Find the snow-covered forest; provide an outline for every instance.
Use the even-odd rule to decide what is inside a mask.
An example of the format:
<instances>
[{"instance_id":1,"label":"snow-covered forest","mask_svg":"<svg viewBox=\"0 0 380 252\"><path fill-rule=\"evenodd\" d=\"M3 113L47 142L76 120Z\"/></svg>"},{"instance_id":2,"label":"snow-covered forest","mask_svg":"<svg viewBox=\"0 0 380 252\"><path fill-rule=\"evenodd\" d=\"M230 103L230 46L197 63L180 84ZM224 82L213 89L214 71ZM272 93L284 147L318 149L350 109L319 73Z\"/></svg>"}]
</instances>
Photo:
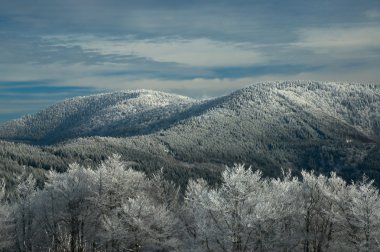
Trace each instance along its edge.
<instances>
[{"instance_id":1,"label":"snow-covered forest","mask_svg":"<svg viewBox=\"0 0 380 252\"><path fill-rule=\"evenodd\" d=\"M364 173L374 180L376 185L380 184L380 86L371 84L304 81L279 81L257 83L223 96L201 100L196 100L178 95L149 90L121 91L69 99L51 106L33 115L25 116L16 120L0 123L0 178L4 178L9 183L14 183L14 174L19 174L25 167L40 175L51 169L65 171L70 163L76 162L86 166L95 166L113 153L121 154L123 159L134 163L133 168L150 174L163 167L168 170L167 175L173 180L185 185L189 178L200 177L218 182L224 164L231 165L240 162L259 167L265 176L279 176L281 168L290 169L298 175L302 169L327 174L333 171L348 181L360 179ZM37 177L37 182L44 180Z\"/></svg>"},{"instance_id":2,"label":"snow-covered forest","mask_svg":"<svg viewBox=\"0 0 380 252\"><path fill-rule=\"evenodd\" d=\"M54 171L48 172L45 185L37 185L34 176L25 174L19 176L15 190L8 190L12 187L1 181L0 230L0 251L218 251L380 251L380 200L378 189L365 177L360 181L348 183L333 173L328 176L314 174L313 172L303 172L300 177L292 176L290 172L283 172L283 176L276 178L264 178L260 170L253 171L250 167L238 164L226 168L222 175L222 183L210 186L204 179L189 180L186 188L180 188L175 183L164 179L163 170L147 177L145 173L129 169L119 155L114 155L93 169L76 164L71 165L67 172L61 173Z\"/></svg>"}]
</instances>

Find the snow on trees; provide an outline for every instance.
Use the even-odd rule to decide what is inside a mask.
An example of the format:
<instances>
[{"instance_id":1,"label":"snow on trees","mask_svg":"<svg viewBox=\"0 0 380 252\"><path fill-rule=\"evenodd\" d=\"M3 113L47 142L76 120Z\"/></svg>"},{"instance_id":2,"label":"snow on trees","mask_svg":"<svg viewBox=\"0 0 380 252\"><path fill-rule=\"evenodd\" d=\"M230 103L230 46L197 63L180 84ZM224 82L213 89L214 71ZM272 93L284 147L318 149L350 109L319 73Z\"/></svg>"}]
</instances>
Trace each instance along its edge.
<instances>
[{"instance_id":1,"label":"snow on trees","mask_svg":"<svg viewBox=\"0 0 380 252\"><path fill-rule=\"evenodd\" d=\"M186 227L201 250L209 251L376 251L380 249L377 238L380 230L380 201L377 189L369 182L365 181L358 184L347 185L344 181L333 173L328 177L321 175L317 176L312 172L302 172L302 181L285 173L282 179L272 179L262 178L260 171L252 172L251 168L245 169L243 165L236 165L224 171L222 184L215 188L209 187L204 180L190 181L186 193L185 207L188 214Z\"/></svg>"},{"instance_id":2,"label":"snow on trees","mask_svg":"<svg viewBox=\"0 0 380 252\"><path fill-rule=\"evenodd\" d=\"M334 173L329 176L319 175L304 171L299 178L284 172L281 178L265 178L259 170L255 171L240 164L224 169L221 184L209 185L204 179L190 180L185 191L181 191L175 183L165 180L164 169L151 176L128 168L118 155L114 155L92 170L77 164L72 164L66 173L51 171L47 174L47 181L42 188L38 188L32 175L19 177L19 183L12 199L7 197L5 182L0 180L0 251L68 251L72 252L87 251L376 251L380 250L379 238L380 230L380 196L377 188L366 178L359 182L348 184Z\"/></svg>"}]
</instances>

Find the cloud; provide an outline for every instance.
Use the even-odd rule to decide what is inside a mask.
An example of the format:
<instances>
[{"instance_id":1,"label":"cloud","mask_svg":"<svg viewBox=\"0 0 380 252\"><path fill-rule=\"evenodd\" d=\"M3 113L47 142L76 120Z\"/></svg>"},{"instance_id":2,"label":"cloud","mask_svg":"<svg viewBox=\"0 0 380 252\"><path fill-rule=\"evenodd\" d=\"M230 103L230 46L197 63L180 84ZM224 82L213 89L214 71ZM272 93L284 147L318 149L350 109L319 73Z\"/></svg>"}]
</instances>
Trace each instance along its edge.
<instances>
[{"instance_id":1,"label":"cloud","mask_svg":"<svg viewBox=\"0 0 380 252\"><path fill-rule=\"evenodd\" d=\"M364 13L367 18L372 20L375 19L379 19L380 17L380 10L375 9L371 9L366 11L364 12L366 13Z\"/></svg>"},{"instance_id":2,"label":"cloud","mask_svg":"<svg viewBox=\"0 0 380 252\"><path fill-rule=\"evenodd\" d=\"M308 29L301 29L297 31L298 39L294 42L289 44L287 54L293 53L297 55L296 60L299 65L303 63L310 66L315 64L330 68L345 69L345 71L362 71L366 68L379 68L380 46L380 24L357 24L353 25L320 27L311 27ZM378 80L380 76L377 75Z\"/></svg>"},{"instance_id":3,"label":"cloud","mask_svg":"<svg viewBox=\"0 0 380 252\"><path fill-rule=\"evenodd\" d=\"M217 41L206 38L185 39L177 37L171 38L160 37L152 39L136 39L132 37L108 39L90 36L85 36L80 38L71 36L69 37L46 37L46 40L61 41L57 44L67 47L80 47L83 51L88 52L96 53L100 55L116 55L130 57L144 58L153 61L163 63L173 63L196 67L242 66L251 65L265 62L264 58L250 43L238 43Z\"/></svg>"},{"instance_id":4,"label":"cloud","mask_svg":"<svg viewBox=\"0 0 380 252\"><path fill-rule=\"evenodd\" d=\"M328 53L333 50L346 50L363 49L380 48L379 40L380 42L380 25L371 25L373 26L349 27L338 27L316 28L302 29L299 31L300 41L295 44L296 46L313 49L313 50L324 51Z\"/></svg>"}]
</instances>

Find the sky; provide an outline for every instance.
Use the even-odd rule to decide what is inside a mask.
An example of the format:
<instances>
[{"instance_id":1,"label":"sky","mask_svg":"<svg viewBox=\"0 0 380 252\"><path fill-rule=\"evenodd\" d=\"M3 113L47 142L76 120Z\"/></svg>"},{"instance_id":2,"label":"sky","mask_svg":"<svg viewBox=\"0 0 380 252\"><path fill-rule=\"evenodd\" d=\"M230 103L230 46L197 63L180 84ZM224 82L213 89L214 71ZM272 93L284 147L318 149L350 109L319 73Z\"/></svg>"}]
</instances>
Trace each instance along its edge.
<instances>
[{"instance_id":1,"label":"sky","mask_svg":"<svg viewBox=\"0 0 380 252\"><path fill-rule=\"evenodd\" d=\"M5 121L35 112L59 101L72 97L117 90L140 89L152 89L200 98L215 97L260 81L273 80L305 80L380 83L380 0L320 0L316 1L290 0L151 0L0 0L0 121Z\"/></svg>"}]
</instances>

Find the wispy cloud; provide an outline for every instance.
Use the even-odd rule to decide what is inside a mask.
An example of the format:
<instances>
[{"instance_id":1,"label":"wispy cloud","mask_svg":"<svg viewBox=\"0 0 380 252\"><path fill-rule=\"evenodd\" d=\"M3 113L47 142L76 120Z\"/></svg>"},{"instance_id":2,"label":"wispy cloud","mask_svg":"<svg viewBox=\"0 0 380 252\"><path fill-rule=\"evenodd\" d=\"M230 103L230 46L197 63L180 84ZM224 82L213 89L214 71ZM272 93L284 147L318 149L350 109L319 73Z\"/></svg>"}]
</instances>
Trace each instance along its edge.
<instances>
[{"instance_id":1,"label":"wispy cloud","mask_svg":"<svg viewBox=\"0 0 380 252\"><path fill-rule=\"evenodd\" d=\"M365 13L364 13L366 17L372 20L375 19L380 19L380 10L378 9L372 9L365 11Z\"/></svg>"},{"instance_id":2,"label":"wispy cloud","mask_svg":"<svg viewBox=\"0 0 380 252\"><path fill-rule=\"evenodd\" d=\"M302 47L309 48L320 51L325 49L328 54L333 50L353 50L357 49L361 50L365 49L380 48L380 25L366 25L368 26L351 27L353 26L343 27L331 27L315 28L303 29L299 31L300 41L295 44Z\"/></svg>"},{"instance_id":3,"label":"wispy cloud","mask_svg":"<svg viewBox=\"0 0 380 252\"><path fill-rule=\"evenodd\" d=\"M47 40L51 39L59 44L70 48L75 47L79 47L86 52L94 52L104 56L111 55L116 55L143 58L157 62L168 63L174 63L197 67L237 66L242 66L251 65L264 62L265 60L259 52L248 43L240 43L217 41L206 38L202 38L186 39L178 37L169 38L165 37L157 37L153 39L136 39L132 37L120 38L110 38L106 39L99 37L89 36L79 37L75 36L65 37L48 37Z\"/></svg>"}]
</instances>

